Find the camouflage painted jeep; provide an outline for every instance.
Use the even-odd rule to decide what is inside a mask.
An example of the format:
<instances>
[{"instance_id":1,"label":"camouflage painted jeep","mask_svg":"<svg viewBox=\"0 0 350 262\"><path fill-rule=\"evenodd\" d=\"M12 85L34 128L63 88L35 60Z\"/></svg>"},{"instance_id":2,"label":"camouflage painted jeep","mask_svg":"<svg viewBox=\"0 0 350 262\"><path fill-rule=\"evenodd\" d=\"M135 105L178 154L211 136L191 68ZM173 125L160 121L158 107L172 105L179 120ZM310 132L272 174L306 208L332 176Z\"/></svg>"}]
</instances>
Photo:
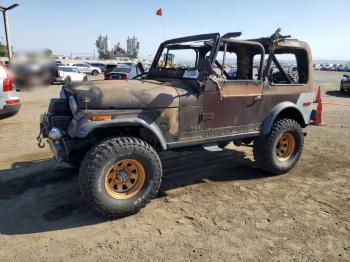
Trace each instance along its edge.
<instances>
[{"instance_id":1,"label":"camouflage painted jeep","mask_svg":"<svg viewBox=\"0 0 350 262\"><path fill-rule=\"evenodd\" d=\"M162 179L162 166L158 153L167 150L176 150L181 148L202 147L208 150L216 150L232 141L240 145L253 144L255 160L262 169L273 174L282 174L290 170L299 159L303 149L304 134L302 129L310 123L313 97L313 67L311 53L308 44L280 34L279 29L271 37L248 40L237 39L241 33L229 33L221 36L217 33L185 37L166 41L160 45L149 71L139 76L136 80L90 81L77 86L63 86L60 99L52 99L47 113L42 115L41 124L42 137L46 138L58 161L66 161L80 166L80 185L82 194L89 204L99 212L110 217L123 216L137 212L141 208L157 193ZM290 72L287 67L298 67Z\"/></svg>"}]
</instances>

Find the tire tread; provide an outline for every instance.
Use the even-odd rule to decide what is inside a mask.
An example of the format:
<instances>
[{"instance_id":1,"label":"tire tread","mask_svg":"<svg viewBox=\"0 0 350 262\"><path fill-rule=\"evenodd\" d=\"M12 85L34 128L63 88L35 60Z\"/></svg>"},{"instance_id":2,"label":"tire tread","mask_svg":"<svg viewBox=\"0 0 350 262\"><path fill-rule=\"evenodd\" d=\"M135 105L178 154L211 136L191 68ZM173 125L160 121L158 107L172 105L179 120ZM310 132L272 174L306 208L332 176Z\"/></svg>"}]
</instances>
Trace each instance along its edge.
<instances>
[{"instance_id":1,"label":"tire tread","mask_svg":"<svg viewBox=\"0 0 350 262\"><path fill-rule=\"evenodd\" d=\"M160 159L157 153L153 147L140 139L133 137L112 137L104 140L100 143L91 148L84 158L81 165L80 172L80 186L82 194L85 199L90 206L99 213L105 216L112 218L121 217L133 214L137 212L147 204L157 193L161 182L162 168ZM152 181L153 185L150 192L144 200L139 202L135 205L127 210L117 210L108 208L99 201L95 190L94 189L94 182L104 160L114 155L127 151L125 152L136 151L140 151L150 158L156 175L155 180Z\"/></svg>"},{"instance_id":2,"label":"tire tread","mask_svg":"<svg viewBox=\"0 0 350 262\"><path fill-rule=\"evenodd\" d=\"M270 131L268 135L261 135L254 140L253 153L256 162L259 167L265 171L277 175L279 175L287 172L294 167L294 166L298 161L301 155L303 147L303 136L302 129L299 123L292 119L286 118L278 119L272 126ZM302 137L300 145L300 149L295 159L294 163L286 167L281 168L281 167L276 165L274 161L271 157L270 151L275 149L273 147L276 138L287 130L291 130L291 129L295 130Z\"/></svg>"}]
</instances>

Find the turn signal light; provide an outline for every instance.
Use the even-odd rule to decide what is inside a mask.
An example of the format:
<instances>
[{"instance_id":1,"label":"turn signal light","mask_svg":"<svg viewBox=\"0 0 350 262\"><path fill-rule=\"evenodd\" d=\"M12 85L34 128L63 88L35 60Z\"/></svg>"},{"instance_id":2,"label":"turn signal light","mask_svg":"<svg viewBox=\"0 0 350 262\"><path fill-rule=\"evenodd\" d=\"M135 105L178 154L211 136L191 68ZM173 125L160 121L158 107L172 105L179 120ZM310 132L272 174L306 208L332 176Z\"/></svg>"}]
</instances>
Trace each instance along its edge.
<instances>
[{"instance_id":1,"label":"turn signal light","mask_svg":"<svg viewBox=\"0 0 350 262\"><path fill-rule=\"evenodd\" d=\"M303 104L303 106L309 106L313 103L310 101L305 101Z\"/></svg>"},{"instance_id":2,"label":"turn signal light","mask_svg":"<svg viewBox=\"0 0 350 262\"><path fill-rule=\"evenodd\" d=\"M97 116L92 116L91 119L93 121L107 121L112 119L111 116L112 115L101 115Z\"/></svg>"}]
</instances>

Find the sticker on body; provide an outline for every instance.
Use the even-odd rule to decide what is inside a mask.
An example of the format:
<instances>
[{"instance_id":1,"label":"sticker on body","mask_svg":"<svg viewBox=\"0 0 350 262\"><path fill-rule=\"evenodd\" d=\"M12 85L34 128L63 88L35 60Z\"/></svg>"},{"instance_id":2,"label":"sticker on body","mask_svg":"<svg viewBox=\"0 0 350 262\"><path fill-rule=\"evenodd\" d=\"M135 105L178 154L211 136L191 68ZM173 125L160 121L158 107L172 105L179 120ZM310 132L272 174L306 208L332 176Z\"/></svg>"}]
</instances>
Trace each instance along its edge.
<instances>
[{"instance_id":1,"label":"sticker on body","mask_svg":"<svg viewBox=\"0 0 350 262\"><path fill-rule=\"evenodd\" d=\"M185 70L184 75L183 73L183 78L197 79L196 78L198 77L199 73L199 71L197 70Z\"/></svg>"}]
</instances>

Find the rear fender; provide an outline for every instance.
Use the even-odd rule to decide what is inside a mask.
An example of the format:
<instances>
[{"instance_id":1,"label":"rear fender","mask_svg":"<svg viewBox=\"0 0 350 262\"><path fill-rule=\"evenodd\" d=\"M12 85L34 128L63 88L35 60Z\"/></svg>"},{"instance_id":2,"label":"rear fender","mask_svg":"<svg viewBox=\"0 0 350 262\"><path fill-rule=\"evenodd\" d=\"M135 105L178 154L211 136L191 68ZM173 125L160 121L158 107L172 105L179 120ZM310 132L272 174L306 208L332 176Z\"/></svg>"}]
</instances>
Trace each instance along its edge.
<instances>
[{"instance_id":1,"label":"rear fender","mask_svg":"<svg viewBox=\"0 0 350 262\"><path fill-rule=\"evenodd\" d=\"M304 116L302 112L297 105L291 102L287 101L285 101L275 106L270 113L265 119L263 123L261 132L263 135L267 135L269 133L272 126L276 119L280 116L285 114L290 116L290 118L294 119L299 122L299 124L303 127L305 127L307 122L305 120Z\"/></svg>"}]
</instances>

